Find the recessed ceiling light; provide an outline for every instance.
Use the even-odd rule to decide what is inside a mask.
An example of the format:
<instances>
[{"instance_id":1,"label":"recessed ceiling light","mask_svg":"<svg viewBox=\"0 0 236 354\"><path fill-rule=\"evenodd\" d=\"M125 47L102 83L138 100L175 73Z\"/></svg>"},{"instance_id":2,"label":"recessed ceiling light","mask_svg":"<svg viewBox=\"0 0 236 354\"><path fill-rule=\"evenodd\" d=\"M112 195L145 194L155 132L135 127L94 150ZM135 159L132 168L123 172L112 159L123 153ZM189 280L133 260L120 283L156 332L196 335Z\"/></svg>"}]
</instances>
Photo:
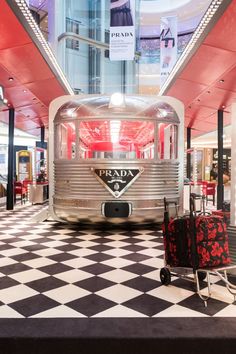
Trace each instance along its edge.
<instances>
[{"instance_id":1,"label":"recessed ceiling light","mask_svg":"<svg viewBox=\"0 0 236 354\"><path fill-rule=\"evenodd\" d=\"M9 81L13 81L15 79L13 77L9 77L8 79Z\"/></svg>"},{"instance_id":2,"label":"recessed ceiling light","mask_svg":"<svg viewBox=\"0 0 236 354\"><path fill-rule=\"evenodd\" d=\"M224 83L224 79L222 79L218 81L221 83Z\"/></svg>"},{"instance_id":3,"label":"recessed ceiling light","mask_svg":"<svg viewBox=\"0 0 236 354\"><path fill-rule=\"evenodd\" d=\"M24 89L23 92L26 93L28 91Z\"/></svg>"},{"instance_id":4,"label":"recessed ceiling light","mask_svg":"<svg viewBox=\"0 0 236 354\"><path fill-rule=\"evenodd\" d=\"M225 107L225 105L222 105L223 110Z\"/></svg>"}]
</instances>

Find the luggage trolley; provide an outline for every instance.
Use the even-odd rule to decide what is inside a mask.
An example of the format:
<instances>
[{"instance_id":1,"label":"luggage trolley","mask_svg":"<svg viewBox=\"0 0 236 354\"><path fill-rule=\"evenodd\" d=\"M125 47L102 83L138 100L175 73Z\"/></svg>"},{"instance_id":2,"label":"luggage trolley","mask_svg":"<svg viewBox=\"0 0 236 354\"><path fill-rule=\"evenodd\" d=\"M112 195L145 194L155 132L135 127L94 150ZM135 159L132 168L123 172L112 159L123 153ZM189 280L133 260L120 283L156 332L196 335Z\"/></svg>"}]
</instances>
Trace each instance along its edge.
<instances>
[{"instance_id":1,"label":"luggage trolley","mask_svg":"<svg viewBox=\"0 0 236 354\"><path fill-rule=\"evenodd\" d=\"M191 281L196 284L196 291L199 296L204 302L205 307L207 307L207 302L211 295L211 282L210 275L217 275L225 284L227 289L234 297L234 301L236 301L236 286L229 281L227 271L234 269L236 269L236 265L225 264L209 267L198 267L198 260L196 240L196 218L202 216L195 213L194 208L194 198L193 195L190 199L190 215L181 217L178 216L178 209L176 201L168 201L164 197L164 213L163 232L165 253L164 254L165 267L161 268L160 273L160 279L162 284L168 286L171 282L171 276L176 276ZM178 220L179 234L171 234L170 229L170 224L176 220ZM174 204L176 212L176 218L170 220L169 211L169 204ZM208 291L207 295L204 295L200 286L200 282L206 279ZM215 217L218 222L221 222L225 231L225 225L223 218ZM205 208L204 207L202 215L206 216ZM228 244L227 233L225 242ZM175 257L175 253L177 258L173 259L170 257ZM175 244L173 247L173 237ZM201 196L196 196L194 197L198 198Z\"/></svg>"}]
</instances>

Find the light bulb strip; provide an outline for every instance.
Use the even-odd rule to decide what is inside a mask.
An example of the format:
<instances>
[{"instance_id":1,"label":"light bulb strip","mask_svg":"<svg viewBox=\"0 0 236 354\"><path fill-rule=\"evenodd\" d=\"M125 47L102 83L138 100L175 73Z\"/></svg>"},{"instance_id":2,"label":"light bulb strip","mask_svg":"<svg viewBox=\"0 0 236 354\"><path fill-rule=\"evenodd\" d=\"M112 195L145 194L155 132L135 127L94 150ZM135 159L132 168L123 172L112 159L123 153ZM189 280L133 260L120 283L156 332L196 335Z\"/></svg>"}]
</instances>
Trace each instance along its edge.
<instances>
[{"instance_id":1,"label":"light bulb strip","mask_svg":"<svg viewBox=\"0 0 236 354\"><path fill-rule=\"evenodd\" d=\"M178 61L177 61L170 74L164 83L161 89L160 90L159 95L164 95L169 87L172 81L178 73L181 68L182 67L183 67L185 62L187 58L190 58L194 53L197 49L197 44L201 45L202 39L200 39L200 38L204 32L218 10L220 6L224 3L227 5L231 4L229 0L213 0L207 10L187 45L184 50Z\"/></svg>"},{"instance_id":2,"label":"light bulb strip","mask_svg":"<svg viewBox=\"0 0 236 354\"><path fill-rule=\"evenodd\" d=\"M38 25L32 15L25 0L14 0L15 4L16 4L18 9L23 16L25 20L30 27L40 44L43 48L47 56L54 68L61 81L62 81L66 88L69 94L74 94L74 92L70 85L61 68L58 63L56 58L53 53L48 43L44 37ZM10 2L9 5L11 6Z\"/></svg>"}]
</instances>

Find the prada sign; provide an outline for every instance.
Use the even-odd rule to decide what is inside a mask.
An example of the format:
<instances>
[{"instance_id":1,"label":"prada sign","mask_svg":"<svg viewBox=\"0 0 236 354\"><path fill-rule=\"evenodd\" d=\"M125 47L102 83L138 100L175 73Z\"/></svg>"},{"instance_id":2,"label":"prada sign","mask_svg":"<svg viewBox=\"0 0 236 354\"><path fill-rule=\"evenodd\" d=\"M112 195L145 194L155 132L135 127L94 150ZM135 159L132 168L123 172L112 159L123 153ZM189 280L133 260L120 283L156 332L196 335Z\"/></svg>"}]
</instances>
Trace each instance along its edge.
<instances>
[{"instance_id":1,"label":"prada sign","mask_svg":"<svg viewBox=\"0 0 236 354\"><path fill-rule=\"evenodd\" d=\"M123 168L117 168L113 167L108 169L102 168L91 168L99 182L116 198L119 198L133 183L141 174L144 170L143 168L131 168L127 169Z\"/></svg>"}]
</instances>

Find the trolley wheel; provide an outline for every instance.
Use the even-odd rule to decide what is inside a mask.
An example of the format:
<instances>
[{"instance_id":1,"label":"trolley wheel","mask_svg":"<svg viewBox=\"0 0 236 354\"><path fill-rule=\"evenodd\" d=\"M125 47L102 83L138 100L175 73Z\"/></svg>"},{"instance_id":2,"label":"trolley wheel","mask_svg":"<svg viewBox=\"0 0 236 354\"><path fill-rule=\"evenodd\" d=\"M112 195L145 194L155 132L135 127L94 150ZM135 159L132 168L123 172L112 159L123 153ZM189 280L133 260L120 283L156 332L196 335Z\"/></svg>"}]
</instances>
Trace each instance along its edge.
<instances>
[{"instance_id":1,"label":"trolley wheel","mask_svg":"<svg viewBox=\"0 0 236 354\"><path fill-rule=\"evenodd\" d=\"M160 273L160 279L162 284L167 286L168 285L171 283L171 274L168 268L161 268Z\"/></svg>"},{"instance_id":2,"label":"trolley wheel","mask_svg":"<svg viewBox=\"0 0 236 354\"><path fill-rule=\"evenodd\" d=\"M197 272L199 281L203 281L206 277L206 272Z\"/></svg>"}]
</instances>

